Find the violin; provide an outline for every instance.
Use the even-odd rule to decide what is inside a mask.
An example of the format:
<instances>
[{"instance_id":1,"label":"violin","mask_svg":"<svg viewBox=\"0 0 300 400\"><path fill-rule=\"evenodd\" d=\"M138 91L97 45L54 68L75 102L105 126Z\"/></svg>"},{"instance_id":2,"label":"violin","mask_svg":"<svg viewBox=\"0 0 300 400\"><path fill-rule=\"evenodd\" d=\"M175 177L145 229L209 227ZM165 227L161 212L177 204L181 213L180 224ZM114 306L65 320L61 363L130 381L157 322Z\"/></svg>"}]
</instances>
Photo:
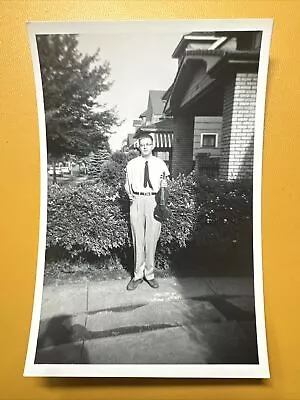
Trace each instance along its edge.
<instances>
[{"instance_id":1,"label":"violin","mask_svg":"<svg viewBox=\"0 0 300 400\"><path fill-rule=\"evenodd\" d=\"M163 187L162 186L155 196L156 202L157 204L154 210L154 217L157 221L162 222L166 220L170 217L171 213L169 209L167 207L167 203L169 195L167 188ZM164 171L163 175L163 179L167 179Z\"/></svg>"}]
</instances>

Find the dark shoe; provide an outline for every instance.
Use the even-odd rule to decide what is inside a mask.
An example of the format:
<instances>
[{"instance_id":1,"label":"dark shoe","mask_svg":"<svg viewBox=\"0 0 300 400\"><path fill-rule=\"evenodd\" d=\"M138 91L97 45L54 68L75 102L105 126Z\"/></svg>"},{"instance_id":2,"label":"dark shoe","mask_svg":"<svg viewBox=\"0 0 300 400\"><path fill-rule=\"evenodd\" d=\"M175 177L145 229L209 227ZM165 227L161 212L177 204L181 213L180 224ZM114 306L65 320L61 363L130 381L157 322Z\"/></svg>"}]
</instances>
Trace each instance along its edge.
<instances>
[{"instance_id":1,"label":"dark shoe","mask_svg":"<svg viewBox=\"0 0 300 400\"><path fill-rule=\"evenodd\" d=\"M146 281L149 285L150 286L153 288L159 288L159 285L157 281L155 280L157 279L152 278L154 279L150 280L145 279Z\"/></svg>"},{"instance_id":2,"label":"dark shoe","mask_svg":"<svg viewBox=\"0 0 300 400\"><path fill-rule=\"evenodd\" d=\"M127 290L135 290L143 281L143 279L134 280L134 278L132 278L130 282L129 282L127 286Z\"/></svg>"}]
</instances>

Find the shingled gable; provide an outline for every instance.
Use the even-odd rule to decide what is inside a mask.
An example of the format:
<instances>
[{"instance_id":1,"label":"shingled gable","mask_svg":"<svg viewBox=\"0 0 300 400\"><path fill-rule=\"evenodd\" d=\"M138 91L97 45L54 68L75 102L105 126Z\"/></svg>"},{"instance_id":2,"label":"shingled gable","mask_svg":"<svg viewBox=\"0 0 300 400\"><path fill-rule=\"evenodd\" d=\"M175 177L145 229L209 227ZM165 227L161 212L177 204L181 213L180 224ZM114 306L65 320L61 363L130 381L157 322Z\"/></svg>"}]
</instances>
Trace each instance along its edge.
<instances>
[{"instance_id":1,"label":"shingled gable","mask_svg":"<svg viewBox=\"0 0 300 400\"><path fill-rule=\"evenodd\" d=\"M163 113L163 111L165 103L164 97L165 93L165 91L161 90L151 90L149 91L147 108L141 115L140 113L139 118L144 119L145 119L146 124L150 124L154 122L157 122L159 116L160 117Z\"/></svg>"},{"instance_id":2,"label":"shingled gable","mask_svg":"<svg viewBox=\"0 0 300 400\"><path fill-rule=\"evenodd\" d=\"M152 109L152 113L155 115L162 115L164 107L163 96L165 92L166 91L156 90L150 90L149 93L149 101L151 104Z\"/></svg>"}]
</instances>

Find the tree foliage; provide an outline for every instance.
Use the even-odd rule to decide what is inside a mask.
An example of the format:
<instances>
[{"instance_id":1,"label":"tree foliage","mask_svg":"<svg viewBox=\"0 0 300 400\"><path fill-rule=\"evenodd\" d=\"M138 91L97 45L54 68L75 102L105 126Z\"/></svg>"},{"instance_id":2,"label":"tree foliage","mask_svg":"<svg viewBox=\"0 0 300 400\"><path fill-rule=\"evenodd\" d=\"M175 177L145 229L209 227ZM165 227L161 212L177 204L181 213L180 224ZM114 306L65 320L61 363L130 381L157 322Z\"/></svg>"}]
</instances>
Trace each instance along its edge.
<instances>
[{"instance_id":1,"label":"tree foliage","mask_svg":"<svg viewBox=\"0 0 300 400\"><path fill-rule=\"evenodd\" d=\"M99 49L94 55L83 55L78 49L77 35L59 34L52 35L38 35L37 39L44 98L48 154L56 159L65 154L75 154L83 156L96 149L102 144L108 140L114 126L120 124L116 111L99 105L99 96L110 88L112 83L109 81L110 67L108 62L99 63Z\"/></svg>"},{"instance_id":2,"label":"tree foliage","mask_svg":"<svg viewBox=\"0 0 300 400\"><path fill-rule=\"evenodd\" d=\"M111 153L110 148L107 146L101 146L96 152L91 154L89 160L89 176L92 177L97 178L99 175L102 167L105 162L109 160Z\"/></svg>"}]
</instances>

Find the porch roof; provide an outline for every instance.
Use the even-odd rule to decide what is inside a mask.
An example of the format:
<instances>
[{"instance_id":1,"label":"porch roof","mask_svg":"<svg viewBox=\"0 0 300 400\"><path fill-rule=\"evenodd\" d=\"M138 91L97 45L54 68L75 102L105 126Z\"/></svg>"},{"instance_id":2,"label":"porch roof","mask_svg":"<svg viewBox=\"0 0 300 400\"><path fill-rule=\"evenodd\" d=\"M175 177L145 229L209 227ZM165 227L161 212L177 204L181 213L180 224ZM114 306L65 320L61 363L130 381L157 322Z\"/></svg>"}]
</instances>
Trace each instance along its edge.
<instances>
[{"instance_id":1,"label":"porch roof","mask_svg":"<svg viewBox=\"0 0 300 400\"><path fill-rule=\"evenodd\" d=\"M169 150L172 148L173 142L173 133L169 132L149 132L149 133L153 138L154 146L156 149ZM138 148L138 137L136 137L136 139L133 145L134 148Z\"/></svg>"},{"instance_id":2,"label":"porch roof","mask_svg":"<svg viewBox=\"0 0 300 400\"><path fill-rule=\"evenodd\" d=\"M213 50L193 49L187 49L184 57L179 67L174 81L168 91L168 96L164 110L165 115L172 115L189 108L189 105L195 102L195 100L205 96L217 86L223 84L226 77L225 73L228 69L236 72L251 69L257 70L259 58L259 51L243 51L239 50L231 51L226 51L217 49Z\"/></svg>"},{"instance_id":3,"label":"porch roof","mask_svg":"<svg viewBox=\"0 0 300 400\"><path fill-rule=\"evenodd\" d=\"M153 138L154 142L154 147L162 149L171 149L173 142L173 121L169 119L165 119L154 124L150 125L143 126L138 129L134 135L134 137L136 140L134 147L138 147L138 140L140 136L144 133L150 134Z\"/></svg>"},{"instance_id":4,"label":"porch roof","mask_svg":"<svg viewBox=\"0 0 300 400\"><path fill-rule=\"evenodd\" d=\"M148 132L169 131L173 131L173 122L172 118L164 118L159 121L153 124L149 125L143 125L139 127L135 134L135 136L139 136L141 133L145 132L150 133Z\"/></svg>"}]
</instances>

